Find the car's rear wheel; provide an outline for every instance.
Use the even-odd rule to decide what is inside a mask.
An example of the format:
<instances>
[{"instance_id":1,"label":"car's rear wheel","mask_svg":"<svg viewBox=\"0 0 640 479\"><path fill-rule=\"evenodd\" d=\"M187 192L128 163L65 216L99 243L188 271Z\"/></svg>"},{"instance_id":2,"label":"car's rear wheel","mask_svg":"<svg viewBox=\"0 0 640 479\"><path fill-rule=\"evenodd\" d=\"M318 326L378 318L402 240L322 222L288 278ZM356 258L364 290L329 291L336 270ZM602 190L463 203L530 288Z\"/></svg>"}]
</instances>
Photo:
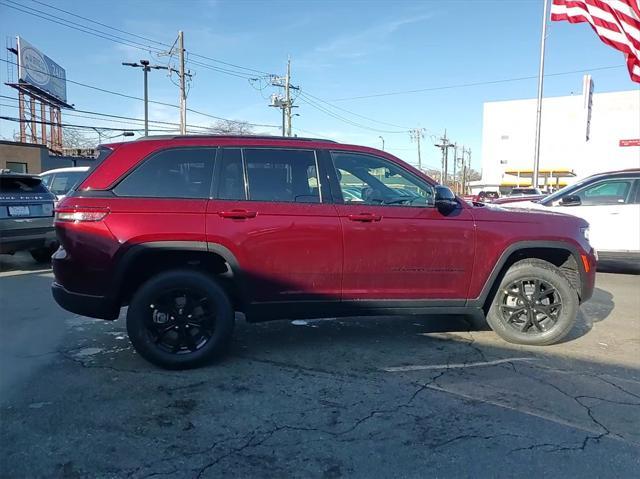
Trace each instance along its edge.
<instances>
[{"instance_id":1,"label":"car's rear wheel","mask_svg":"<svg viewBox=\"0 0 640 479\"><path fill-rule=\"evenodd\" d=\"M201 366L224 352L232 335L234 324L234 312L226 292L213 278L201 272L186 270L174 270L158 274L143 284L132 298L127 315L127 329L130 340L138 353L152 363L167 369L185 369Z\"/></svg>"},{"instance_id":2,"label":"car's rear wheel","mask_svg":"<svg viewBox=\"0 0 640 479\"><path fill-rule=\"evenodd\" d=\"M487 315L487 322L495 332L505 340L513 343L531 345L548 345L558 342L569 333L575 322L579 306L577 293L566 278L557 267L543 260L530 259L520 261L512 265L505 275L494 297Z\"/></svg>"}]
</instances>

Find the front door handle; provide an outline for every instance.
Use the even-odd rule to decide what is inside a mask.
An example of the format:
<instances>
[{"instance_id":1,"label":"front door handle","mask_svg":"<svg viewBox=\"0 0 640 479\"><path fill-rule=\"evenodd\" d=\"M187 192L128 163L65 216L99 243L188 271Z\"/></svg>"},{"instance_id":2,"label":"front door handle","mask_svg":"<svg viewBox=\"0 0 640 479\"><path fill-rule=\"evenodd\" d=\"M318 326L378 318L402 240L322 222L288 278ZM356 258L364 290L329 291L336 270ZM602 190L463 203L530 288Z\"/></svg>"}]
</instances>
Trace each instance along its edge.
<instances>
[{"instance_id":1,"label":"front door handle","mask_svg":"<svg viewBox=\"0 0 640 479\"><path fill-rule=\"evenodd\" d=\"M253 211L243 210L237 209L239 210L224 211L218 212L218 215L223 218L236 219L245 219L254 218L257 216L257 212Z\"/></svg>"},{"instance_id":2,"label":"front door handle","mask_svg":"<svg viewBox=\"0 0 640 479\"><path fill-rule=\"evenodd\" d=\"M361 213L359 214L352 214L348 215L348 219L352 221L363 222L369 222L380 221L383 217L380 215L369 213Z\"/></svg>"}]
</instances>

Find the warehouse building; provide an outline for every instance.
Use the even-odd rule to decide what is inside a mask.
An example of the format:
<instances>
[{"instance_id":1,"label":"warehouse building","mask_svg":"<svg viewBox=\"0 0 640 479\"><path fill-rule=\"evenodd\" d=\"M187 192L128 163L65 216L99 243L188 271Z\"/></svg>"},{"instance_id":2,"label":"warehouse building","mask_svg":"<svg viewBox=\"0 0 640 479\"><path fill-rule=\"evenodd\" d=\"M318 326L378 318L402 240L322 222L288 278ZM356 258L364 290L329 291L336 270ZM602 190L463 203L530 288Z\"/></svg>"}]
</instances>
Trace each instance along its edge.
<instances>
[{"instance_id":1,"label":"warehouse building","mask_svg":"<svg viewBox=\"0 0 640 479\"><path fill-rule=\"evenodd\" d=\"M581 93L567 96L543 98L542 117L539 184L543 189L552 190L597 172L640 167L640 90L594 93L594 84L590 76L585 75ZM474 192L481 190L499 190L505 195L515 186L531 186L535 139L536 99L488 102L484 104L482 147L482 180L473 185Z\"/></svg>"}]
</instances>

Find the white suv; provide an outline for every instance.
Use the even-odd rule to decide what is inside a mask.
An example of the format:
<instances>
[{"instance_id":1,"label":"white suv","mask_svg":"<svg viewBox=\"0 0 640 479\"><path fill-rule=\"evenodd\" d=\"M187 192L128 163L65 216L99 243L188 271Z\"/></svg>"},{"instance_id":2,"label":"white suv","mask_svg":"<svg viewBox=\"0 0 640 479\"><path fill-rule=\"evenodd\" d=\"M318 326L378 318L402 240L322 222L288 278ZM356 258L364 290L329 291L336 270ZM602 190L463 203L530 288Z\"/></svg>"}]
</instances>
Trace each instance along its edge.
<instances>
[{"instance_id":1,"label":"white suv","mask_svg":"<svg viewBox=\"0 0 640 479\"><path fill-rule=\"evenodd\" d=\"M57 201L61 201L71 189L82 181L87 175L90 168L89 166L83 166L79 167L66 167L49 170L40 174L42 181L52 193L56 195Z\"/></svg>"},{"instance_id":2,"label":"white suv","mask_svg":"<svg viewBox=\"0 0 640 479\"><path fill-rule=\"evenodd\" d=\"M552 210L580 217L588 221L590 225L590 242L597 251L600 259L632 259L640 261L640 169L633 169L597 174L586 178L570 186L564 188L538 201L502 203L500 207L540 209Z\"/></svg>"}]
</instances>

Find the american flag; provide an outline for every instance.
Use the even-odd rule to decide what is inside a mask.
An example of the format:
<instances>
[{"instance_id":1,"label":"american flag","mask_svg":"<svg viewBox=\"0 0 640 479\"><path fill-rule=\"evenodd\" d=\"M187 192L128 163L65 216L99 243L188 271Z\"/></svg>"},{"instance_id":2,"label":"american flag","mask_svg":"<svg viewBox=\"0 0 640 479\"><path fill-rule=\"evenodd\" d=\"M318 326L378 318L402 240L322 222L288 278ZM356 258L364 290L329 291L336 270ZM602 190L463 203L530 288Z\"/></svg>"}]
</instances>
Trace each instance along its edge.
<instances>
[{"instance_id":1,"label":"american flag","mask_svg":"<svg viewBox=\"0 0 640 479\"><path fill-rule=\"evenodd\" d=\"M625 54L630 75L632 80L640 83L640 0L553 0L551 11L551 21L558 21L566 20L572 23L588 22L599 36L603 42L617 49Z\"/></svg>"}]
</instances>

